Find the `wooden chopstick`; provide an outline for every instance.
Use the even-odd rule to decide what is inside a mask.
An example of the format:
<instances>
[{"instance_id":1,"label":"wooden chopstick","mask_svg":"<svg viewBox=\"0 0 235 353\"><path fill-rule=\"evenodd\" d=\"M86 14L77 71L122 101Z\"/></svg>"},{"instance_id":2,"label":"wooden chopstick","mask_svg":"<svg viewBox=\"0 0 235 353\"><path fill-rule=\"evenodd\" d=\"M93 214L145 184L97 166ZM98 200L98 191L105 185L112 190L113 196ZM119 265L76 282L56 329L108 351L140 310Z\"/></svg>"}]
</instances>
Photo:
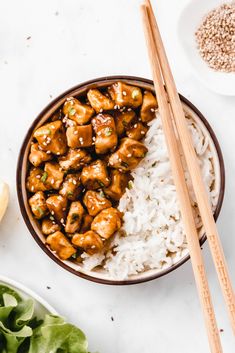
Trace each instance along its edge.
<instances>
[{"instance_id":1,"label":"wooden chopstick","mask_svg":"<svg viewBox=\"0 0 235 353\"><path fill-rule=\"evenodd\" d=\"M190 253L193 270L200 300L202 306L210 347L212 353L221 353L222 349L218 330L212 303L207 279L203 260L199 242L197 230L195 224L191 203L186 183L177 139L175 135L173 121L172 121L170 109L168 104L167 97L162 79L159 62L158 62L156 49L154 42L146 5L142 5L141 8L146 39L153 76L155 90L158 98L159 109L161 117L164 132L167 144L172 170L174 180L179 200L181 213L188 244L188 248Z\"/></svg>"},{"instance_id":2,"label":"wooden chopstick","mask_svg":"<svg viewBox=\"0 0 235 353\"><path fill-rule=\"evenodd\" d=\"M173 116L185 158L188 169L192 182L193 187L201 217L207 237L210 249L224 298L228 312L233 332L235 335L235 297L230 278L226 261L219 236L209 200L208 194L205 188L197 158L193 145L191 137L189 134L184 113L174 80L167 57L157 23L151 4L150 0L145 0L156 47L158 58L165 83L171 107L173 112Z\"/></svg>"}]
</instances>

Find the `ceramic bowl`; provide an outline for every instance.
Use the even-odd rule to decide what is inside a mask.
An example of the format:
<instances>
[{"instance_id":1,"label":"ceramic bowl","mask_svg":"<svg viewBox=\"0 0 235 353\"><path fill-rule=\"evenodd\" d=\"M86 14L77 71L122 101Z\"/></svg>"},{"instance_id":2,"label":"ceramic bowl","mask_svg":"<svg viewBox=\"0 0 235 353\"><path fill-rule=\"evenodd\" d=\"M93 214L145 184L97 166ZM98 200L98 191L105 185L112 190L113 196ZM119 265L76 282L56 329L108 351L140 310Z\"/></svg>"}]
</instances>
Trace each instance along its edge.
<instances>
[{"instance_id":1,"label":"ceramic bowl","mask_svg":"<svg viewBox=\"0 0 235 353\"><path fill-rule=\"evenodd\" d=\"M177 32L179 41L187 58L192 70L192 72L206 87L215 92L224 95L235 96L235 73L226 73L213 70L208 65L200 56L195 38L195 33L204 18L210 11L224 3L224 0L207 0L205 1L191 0L183 10L179 18Z\"/></svg>"},{"instance_id":2,"label":"ceramic bowl","mask_svg":"<svg viewBox=\"0 0 235 353\"><path fill-rule=\"evenodd\" d=\"M12 279L2 276L0 276L0 285L4 285L9 287L16 291L24 300L31 299L35 300L34 301L35 307L35 315L38 317L36 318L43 319L47 313L48 314L58 315L54 308L47 302L37 294L30 289Z\"/></svg>"},{"instance_id":3,"label":"ceramic bowl","mask_svg":"<svg viewBox=\"0 0 235 353\"><path fill-rule=\"evenodd\" d=\"M73 261L63 261L54 253L50 249L45 243L45 238L40 229L39 224L32 215L31 210L28 204L28 197L26 187L26 176L29 165L28 158L33 131L40 126L44 124L57 109L63 105L67 97L74 96L78 96L84 94L88 89L96 87L99 88L104 88L118 80L131 84L136 85L144 89L153 90L153 82L144 78L125 76L114 76L95 79L78 85L70 89L62 94L49 104L38 116L34 121L26 134L25 138L22 145L19 156L17 170L17 188L19 204L23 218L31 234L45 253L58 264L62 267L76 275L92 281L104 284L122 285L129 284L134 284L155 279L167 274L180 266L189 259L189 255L184 256L181 260L170 267L160 270L150 270L140 274L132 276L125 280L118 280L114 278L110 278L106 272L102 271L87 271ZM182 102L185 110L193 117L204 133L209 138L211 151L214 157L214 167L216 178L216 187L219 194L217 206L214 215L216 220L218 216L222 205L224 193L224 186L225 180L223 159L218 142L214 133L207 121L199 111L184 97L180 96ZM202 233L201 238L201 244L205 241L206 237Z\"/></svg>"}]
</instances>

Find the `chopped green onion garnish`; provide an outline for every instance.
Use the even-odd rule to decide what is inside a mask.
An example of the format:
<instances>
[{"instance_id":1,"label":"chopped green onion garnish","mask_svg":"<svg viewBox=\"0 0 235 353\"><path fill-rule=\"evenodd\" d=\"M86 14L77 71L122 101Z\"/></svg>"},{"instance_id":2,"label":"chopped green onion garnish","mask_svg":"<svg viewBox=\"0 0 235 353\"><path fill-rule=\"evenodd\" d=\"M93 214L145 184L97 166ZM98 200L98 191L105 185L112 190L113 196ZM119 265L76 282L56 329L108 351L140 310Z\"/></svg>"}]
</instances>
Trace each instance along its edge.
<instances>
[{"instance_id":1,"label":"chopped green onion garnish","mask_svg":"<svg viewBox=\"0 0 235 353\"><path fill-rule=\"evenodd\" d=\"M67 194L67 196L73 196L75 194L71 191L68 191Z\"/></svg>"},{"instance_id":2,"label":"chopped green onion garnish","mask_svg":"<svg viewBox=\"0 0 235 353\"><path fill-rule=\"evenodd\" d=\"M101 197L103 197L104 199L105 195L104 193L103 190L100 190L100 192L99 192Z\"/></svg>"},{"instance_id":3,"label":"chopped green onion garnish","mask_svg":"<svg viewBox=\"0 0 235 353\"><path fill-rule=\"evenodd\" d=\"M75 115L76 111L74 108L70 108L69 113L69 115L73 115L71 116Z\"/></svg>"},{"instance_id":4,"label":"chopped green onion garnish","mask_svg":"<svg viewBox=\"0 0 235 353\"><path fill-rule=\"evenodd\" d=\"M122 160L121 165L124 166L126 169L129 165L129 164L123 161Z\"/></svg>"},{"instance_id":5,"label":"chopped green onion garnish","mask_svg":"<svg viewBox=\"0 0 235 353\"><path fill-rule=\"evenodd\" d=\"M136 100L139 95L139 91L136 89L132 91L132 96L133 100Z\"/></svg>"},{"instance_id":6,"label":"chopped green onion garnish","mask_svg":"<svg viewBox=\"0 0 235 353\"><path fill-rule=\"evenodd\" d=\"M48 175L48 174L45 170L41 178L41 180L44 184L47 179Z\"/></svg>"},{"instance_id":7,"label":"chopped green onion garnish","mask_svg":"<svg viewBox=\"0 0 235 353\"><path fill-rule=\"evenodd\" d=\"M133 188L133 184L132 181L129 181L128 184L128 189L132 189Z\"/></svg>"},{"instance_id":8,"label":"chopped green onion garnish","mask_svg":"<svg viewBox=\"0 0 235 353\"><path fill-rule=\"evenodd\" d=\"M39 212L40 216L40 217L44 215L44 212L42 208L41 207L38 207L35 209Z\"/></svg>"},{"instance_id":9,"label":"chopped green onion garnish","mask_svg":"<svg viewBox=\"0 0 235 353\"><path fill-rule=\"evenodd\" d=\"M112 128L107 127L105 130L105 134L106 136L110 136L111 135L113 130L112 129Z\"/></svg>"},{"instance_id":10,"label":"chopped green onion garnish","mask_svg":"<svg viewBox=\"0 0 235 353\"><path fill-rule=\"evenodd\" d=\"M44 129L46 130L42 130L37 133L37 135L41 136L44 135L50 135L51 134L51 130L49 129Z\"/></svg>"}]
</instances>

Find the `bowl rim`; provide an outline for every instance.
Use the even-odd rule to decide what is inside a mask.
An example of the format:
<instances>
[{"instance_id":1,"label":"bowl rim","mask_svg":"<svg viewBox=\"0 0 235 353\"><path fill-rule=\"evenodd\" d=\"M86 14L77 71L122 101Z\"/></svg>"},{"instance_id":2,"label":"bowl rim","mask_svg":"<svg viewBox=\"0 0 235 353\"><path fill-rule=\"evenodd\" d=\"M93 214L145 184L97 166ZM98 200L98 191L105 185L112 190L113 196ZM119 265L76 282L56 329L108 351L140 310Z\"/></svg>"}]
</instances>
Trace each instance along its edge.
<instances>
[{"instance_id":1,"label":"bowl rim","mask_svg":"<svg viewBox=\"0 0 235 353\"><path fill-rule=\"evenodd\" d=\"M65 269L77 276L96 283L108 285L127 285L143 283L159 278L177 269L190 259L190 255L186 256L175 264L161 271L142 278L119 280L100 278L83 273L71 267L54 255L40 239L33 227L28 217L25 205L21 188L22 164L26 148L29 140L35 127L43 117L47 111L55 105L62 98L74 90L76 90L88 85L96 84L102 81L107 81L120 80L137 81L154 86L153 85L153 81L142 77L123 75L117 75L113 76L105 76L86 81L72 87L61 94L51 101L38 115L32 123L27 132L23 140L19 153L16 172L16 184L19 207L25 223L29 231L39 246L52 260ZM222 152L216 136L211 126L203 115L190 101L180 94L179 94L181 101L194 111L194 112L200 119L208 131L213 141L218 157L220 168L220 188L217 206L214 215L215 222L216 221L220 213L223 202L225 189L225 170ZM203 234L200 240L201 247L206 240L206 234Z\"/></svg>"},{"instance_id":2,"label":"bowl rim","mask_svg":"<svg viewBox=\"0 0 235 353\"><path fill-rule=\"evenodd\" d=\"M25 296L34 300L34 301L42 306L44 310L48 312L48 314L57 315L58 315L57 311L43 298L33 290L29 288L25 285L11 278L4 276L0 275L0 284L2 284L6 286L10 286L13 290L20 291L20 297L22 294Z\"/></svg>"}]
</instances>

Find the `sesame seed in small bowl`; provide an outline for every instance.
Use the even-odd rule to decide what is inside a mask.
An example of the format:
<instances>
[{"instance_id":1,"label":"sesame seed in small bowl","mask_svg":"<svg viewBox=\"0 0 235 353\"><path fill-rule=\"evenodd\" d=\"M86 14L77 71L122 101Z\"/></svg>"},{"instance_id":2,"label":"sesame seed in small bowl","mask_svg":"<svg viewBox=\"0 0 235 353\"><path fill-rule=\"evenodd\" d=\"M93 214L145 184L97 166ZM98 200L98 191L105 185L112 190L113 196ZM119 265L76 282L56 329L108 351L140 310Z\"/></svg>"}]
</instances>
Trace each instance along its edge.
<instances>
[{"instance_id":1,"label":"sesame seed in small bowl","mask_svg":"<svg viewBox=\"0 0 235 353\"><path fill-rule=\"evenodd\" d=\"M178 35L179 41L191 66L193 74L209 89L223 95L235 96L235 43L234 39L235 33L235 1L229 1L213 0L201 1L193 0L187 4L182 12L178 24Z\"/></svg>"},{"instance_id":2,"label":"sesame seed in small bowl","mask_svg":"<svg viewBox=\"0 0 235 353\"><path fill-rule=\"evenodd\" d=\"M158 110L158 98L155 93L152 80L129 76L115 76L95 79L78 85L61 94L42 111L34 121L28 131L21 147L17 171L17 192L22 215L30 232L41 248L48 256L62 267L80 277L103 284L122 285L140 283L158 278L176 269L189 259L189 255L168 154ZM216 136L207 121L192 103L180 95L187 123L200 164L204 181L209 195L215 219L218 217L223 201L225 177L223 158ZM206 240L197 205L188 174L186 169L185 174L190 191L195 219L201 244Z\"/></svg>"}]
</instances>

